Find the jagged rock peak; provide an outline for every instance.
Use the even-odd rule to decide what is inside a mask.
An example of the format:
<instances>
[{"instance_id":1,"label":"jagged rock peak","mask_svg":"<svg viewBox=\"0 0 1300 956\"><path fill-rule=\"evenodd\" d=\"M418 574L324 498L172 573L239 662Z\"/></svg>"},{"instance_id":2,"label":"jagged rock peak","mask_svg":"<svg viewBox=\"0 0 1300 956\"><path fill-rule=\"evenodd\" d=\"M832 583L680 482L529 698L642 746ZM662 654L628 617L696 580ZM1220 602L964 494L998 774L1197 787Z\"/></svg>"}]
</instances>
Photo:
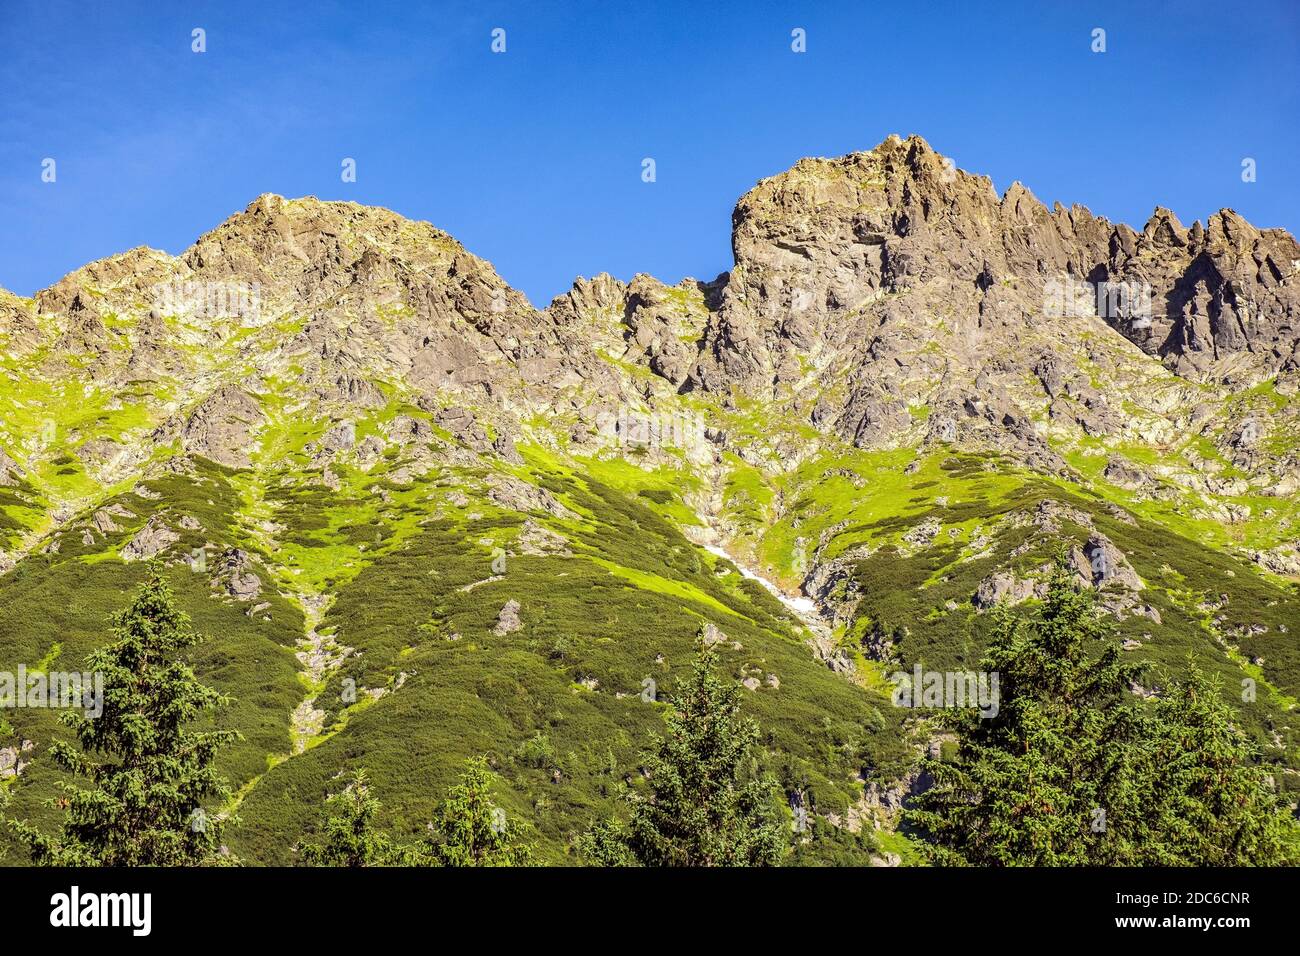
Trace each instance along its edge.
<instances>
[{"instance_id":1,"label":"jagged rock peak","mask_svg":"<svg viewBox=\"0 0 1300 956\"><path fill-rule=\"evenodd\" d=\"M732 242L735 266L721 300L721 316L695 378L704 387L725 387L725 379L739 379L761 389L781 380L787 351L817 349L846 324L841 319L860 314L887 295L910 294L925 307L1014 321L1045 316L1050 283L1107 283L1137 290L1142 312L1125 307L1099 317L1185 378L1253 382L1300 363L1300 246L1283 230L1258 230L1229 209L1188 230L1169 209L1158 208L1141 232L1096 216L1082 205L1045 207L1021 182L1014 183L998 198L990 179L961 171L918 136L890 137L873 149L832 159L803 159L783 173L761 180L734 207ZM981 293L978 301L967 300L973 285Z\"/></svg>"}]
</instances>

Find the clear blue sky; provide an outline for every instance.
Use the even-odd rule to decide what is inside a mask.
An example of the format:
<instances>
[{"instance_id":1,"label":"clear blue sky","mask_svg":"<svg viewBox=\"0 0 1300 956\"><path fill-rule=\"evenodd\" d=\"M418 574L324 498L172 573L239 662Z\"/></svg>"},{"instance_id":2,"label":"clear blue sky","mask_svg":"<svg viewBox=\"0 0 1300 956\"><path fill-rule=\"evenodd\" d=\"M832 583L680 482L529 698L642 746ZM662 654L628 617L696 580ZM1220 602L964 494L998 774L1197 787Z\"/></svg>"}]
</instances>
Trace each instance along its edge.
<instances>
[{"instance_id":1,"label":"clear blue sky","mask_svg":"<svg viewBox=\"0 0 1300 956\"><path fill-rule=\"evenodd\" d=\"M990 175L999 191L1019 178L1043 201L1082 202L1095 212L1140 226L1156 204L1170 206L1188 224L1228 205L1258 225L1300 229L1300 9L1296 1L1110 3L1068 2L620 2L332 3L0 1L0 286L28 295L88 261L144 243L176 253L264 191L380 204L448 230L542 307L580 274L650 272L671 283L688 274L707 279L730 266L730 211L745 189L806 155L834 155L871 147L892 132L921 134L964 169ZM1106 29L1107 53L1090 52L1093 27ZM194 27L207 30L207 53L190 52ZM791 52L791 29L807 31L807 53ZM344 156L357 161L357 182L339 180ZM1257 182L1241 182L1242 158L1257 160ZM489 50L494 27L506 29L506 54ZM657 162L657 183L641 182L642 158ZM57 161L57 183L41 183L41 162Z\"/></svg>"}]
</instances>

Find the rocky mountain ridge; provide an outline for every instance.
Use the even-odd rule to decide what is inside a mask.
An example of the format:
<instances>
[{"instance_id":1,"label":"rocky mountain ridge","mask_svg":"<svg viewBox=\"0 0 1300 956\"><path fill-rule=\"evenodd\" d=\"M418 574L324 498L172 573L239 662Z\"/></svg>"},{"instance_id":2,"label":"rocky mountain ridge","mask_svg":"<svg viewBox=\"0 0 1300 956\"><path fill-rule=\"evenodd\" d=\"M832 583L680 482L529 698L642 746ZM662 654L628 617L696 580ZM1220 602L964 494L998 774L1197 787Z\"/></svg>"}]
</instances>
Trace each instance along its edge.
<instances>
[{"instance_id":1,"label":"rocky mountain ridge","mask_svg":"<svg viewBox=\"0 0 1300 956\"><path fill-rule=\"evenodd\" d=\"M1077 207L1047 209L1017 182L998 198L989 179L965 173L914 136L836 159L807 159L755 186L733 213L734 269L709 283L686 280L671 288L649 276L583 279L540 312L482 261L435 227L353 204L263 195L177 257L143 247L82 267L31 299L0 296L0 338L11 382L82 379L115 412L130 407L150 421L124 434L61 433L52 421L0 435L0 466L11 481L70 444L92 484L102 488L162 466L157 450L171 447L233 468L249 468L268 424L267 397L346 429L357 411L381 409L397 396L430 414L457 412L483 448L512 449L517 439L593 455L619 445L619 415L722 417L756 401L776 412L770 433L754 443L706 420L703 458L732 454L765 472L784 472L840 441L865 450L950 445L1010 453L1044 474L1108 482L1219 524L1267 523L1277 530L1256 553L1267 568L1290 571L1289 515L1239 499L1289 498L1300 488L1300 458L1287 438L1296 416L1300 246L1282 230L1256 230L1229 209L1187 229L1160 207L1140 233ZM1077 283L1143 288L1144 314L1125 301L1117 314L1085 314L1056 292ZM93 501L94 493L50 500L50 520ZM28 547L52 524L33 526ZM1082 304L1104 310L1104 296Z\"/></svg>"}]
</instances>

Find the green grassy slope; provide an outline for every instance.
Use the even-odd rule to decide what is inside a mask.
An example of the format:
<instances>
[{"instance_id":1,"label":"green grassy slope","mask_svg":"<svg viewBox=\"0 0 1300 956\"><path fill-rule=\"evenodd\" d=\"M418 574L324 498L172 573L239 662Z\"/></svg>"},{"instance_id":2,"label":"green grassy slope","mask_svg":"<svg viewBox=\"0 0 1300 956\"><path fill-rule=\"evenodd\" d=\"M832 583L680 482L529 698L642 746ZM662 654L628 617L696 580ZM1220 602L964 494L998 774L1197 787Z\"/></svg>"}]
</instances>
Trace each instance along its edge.
<instances>
[{"instance_id":1,"label":"green grassy slope","mask_svg":"<svg viewBox=\"0 0 1300 956\"><path fill-rule=\"evenodd\" d=\"M169 572L180 602L210 639L193 655L199 675L236 700L222 720L246 738L222 763L239 795L231 849L248 862L293 862L292 846L315 824L322 799L345 768L367 766L394 828L415 835L469 754L488 753L509 786L509 809L528 820L547 860L565 860L573 835L618 809L617 794L641 783L636 757L661 725L663 705L641 699L647 677L663 697L689 665L694 635L706 620L727 634L722 656L735 677L756 676L762 683L745 699L784 787L805 790L821 812L842 812L859 797L861 768L896 775L905 764L897 716L884 698L837 677L811 656L797 622L766 591L742 579L730 564L693 546L643 500L540 458L526 474L565 506L567 517L512 512L477 494L455 507L446 500L448 487L475 489L482 470L444 468L403 486L363 532L343 518L359 506L349 489L308 488L280 498L272 513L293 556L360 537L356 576L323 593L332 599L317 628L353 652L314 689L291 654L305 631L299 593L288 589L307 560L276 552L277 573L241 520L249 474L200 463L194 476L175 475L146 482L157 501L127 493L112 500L137 515L119 531L85 546L76 527L61 536L58 553L34 556L0 581L0 641L6 664L37 664L59 643L58 666L70 669L106 635L103 619L123 602L142 574L142 565L124 563L116 552L152 512L169 522L188 514L202 523L165 552L174 561L205 543L243 547L259 558L265 610L212 594L207 575L178 562ZM49 825L57 773L43 756L52 737L64 734L47 711L19 711L11 721L18 737L37 741L30 768L11 787L12 812ZM289 715L305 696L316 693L324 724L302 753L291 755ZM527 520L565 536L567 553L527 554L517 542ZM519 602L520 630L494 634L498 613L510 599ZM505 549L506 573L494 575L492 545ZM345 680L359 689L347 700Z\"/></svg>"}]
</instances>

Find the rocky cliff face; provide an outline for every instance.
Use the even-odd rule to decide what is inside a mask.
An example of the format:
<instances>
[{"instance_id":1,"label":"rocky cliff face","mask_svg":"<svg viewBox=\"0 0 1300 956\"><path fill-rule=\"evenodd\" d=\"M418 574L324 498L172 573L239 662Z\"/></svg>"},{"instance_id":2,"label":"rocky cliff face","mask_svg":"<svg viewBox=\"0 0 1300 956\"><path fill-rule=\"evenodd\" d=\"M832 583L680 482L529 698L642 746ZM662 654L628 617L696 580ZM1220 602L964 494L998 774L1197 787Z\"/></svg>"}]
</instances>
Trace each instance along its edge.
<instances>
[{"instance_id":1,"label":"rocky cliff face","mask_svg":"<svg viewBox=\"0 0 1300 956\"><path fill-rule=\"evenodd\" d=\"M863 446L886 444L909 433L908 406L933 410L931 433L946 437L987 423L1004 433L992 440L1019 448L1051 467L1030 423L1034 404L1048 402L1055 421L1072 421L1088 434L1118 433L1128 424L1115 408L1143 377L1177 392L1177 383L1136 361L1120 335L1155 357L1185 382L1249 386L1278 375L1293 383L1299 371L1300 247L1284 231L1256 231L1228 209L1187 231L1167 210L1158 209L1141 233L1094 216L1082 206L1046 208L1018 183L998 198L989 180L956 169L916 136L836 160L809 159L759 185L740 200L733 217L736 266L723 286L692 381L704 388L724 392L735 385L772 398L806 396L813 422ZM1079 371L1084 364L1100 366L1090 378ZM1042 390L1023 388L1037 378Z\"/></svg>"},{"instance_id":2,"label":"rocky cliff face","mask_svg":"<svg viewBox=\"0 0 1300 956\"><path fill-rule=\"evenodd\" d=\"M1123 226L1113 229L1107 259L1097 265L1099 275L1113 281L1150 283L1154 289L1156 306L1149 322L1118 321L1117 328L1146 351L1160 356L1180 375L1199 380L1218 380L1231 384L1252 384L1274 372L1294 373L1300 365L1300 304L1295 277L1300 266L1300 247L1293 236L1280 229L1258 230L1228 208L1210 217L1204 228L1198 220L1187 230L1170 211L1158 208L1140 235Z\"/></svg>"},{"instance_id":3,"label":"rocky cliff face","mask_svg":"<svg viewBox=\"0 0 1300 956\"><path fill-rule=\"evenodd\" d=\"M301 358L300 380L330 395L349 372L398 377L421 389L458 389L495 384L515 390L598 369L578 342L499 279L492 267L428 224L409 222L386 210L265 195L207 235L179 258L143 248L84 267L37 296L25 316L40 315L59 332L58 353L90 353L97 379L156 367L177 344L214 345L244 332L246 353L271 352L272 367L283 358ZM288 315L303 320L290 337L258 332ZM124 334L103 326L106 314L135 326ZM542 373L551 368L564 371L556 377Z\"/></svg>"},{"instance_id":4,"label":"rocky cliff face","mask_svg":"<svg viewBox=\"0 0 1300 956\"><path fill-rule=\"evenodd\" d=\"M893 338L912 327L898 316L898 296L910 307L962 316L979 328L1043 317L1050 284L1074 281L1148 284L1151 309L1146 321L1123 315L1102 315L1119 331L1183 376L1199 380L1258 378L1297 368L1297 276L1300 247L1284 230L1257 230L1228 209L1186 230L1168 210L1158 208L1141 233L1094 216L1083 206L1047 208L1017 182L999 199L990 180L958 170L919 138L891 138L873 150L832 160L810 159L758 185L741 199L733 216L735 264L699 380L717 382L717 373L766 386L799 380L795 353L854 347L882 327Z\"/></svg>"},{"instance_id":5,"label":"rocky cliff face","mask_svg":"<svg viewBox=\"0 0 1300 956\"><path fill-rule=\"evenodd\" d=\"M734 270L712 283L687 282L672 289L645 275L624 284L607 276L583 281L540 312L446 234L383 210L265 195L176 258L144 248L87 265L29 301L0 298L0 333L11 356L41 352L51 375L76 365L101 384L191 377L193 350L238 340L252 378L292 368L295 382L328 404L374 403L377 380L399 381L420 393L449 392L489 402L508 417L562 410L590 423L602 402L618 403L637 393L593 350L645 367L675 391L743 392L800 409L812 424L866 448L913 441L918 430L908 408L930 409L930 437L985 432L993 443L1022 449L1048 468L1054 465L1031 425L1035 402L1048 402L1056 421L1072 422L1091 435L1123 431L1114 400L1133 383L1131 341L1186 382L1249 386L1279 374L1288 383L1299 375L1300 246L1282 230L1256 230L1228 209L1186 230L1168 210L1158 209L1141 233L1093 216L1083 207L1047 209L1018 183L998 198L989 180L956 169L919 138L890 138L873 150L832 160L810 159L759 184L739 201L733 216ZM1104 314L1052 314L1056 289L1078 281L1145 290L1141 316L1126 302ZM1086 383L1076 370L1084 360L1101 367ZM242 301L212 303L224 287ZM1024 394L1026 379L1040 379L1041 392ZM280 326L289 315L300 323L289 335Z\"/></svg>"}]
</instances>

